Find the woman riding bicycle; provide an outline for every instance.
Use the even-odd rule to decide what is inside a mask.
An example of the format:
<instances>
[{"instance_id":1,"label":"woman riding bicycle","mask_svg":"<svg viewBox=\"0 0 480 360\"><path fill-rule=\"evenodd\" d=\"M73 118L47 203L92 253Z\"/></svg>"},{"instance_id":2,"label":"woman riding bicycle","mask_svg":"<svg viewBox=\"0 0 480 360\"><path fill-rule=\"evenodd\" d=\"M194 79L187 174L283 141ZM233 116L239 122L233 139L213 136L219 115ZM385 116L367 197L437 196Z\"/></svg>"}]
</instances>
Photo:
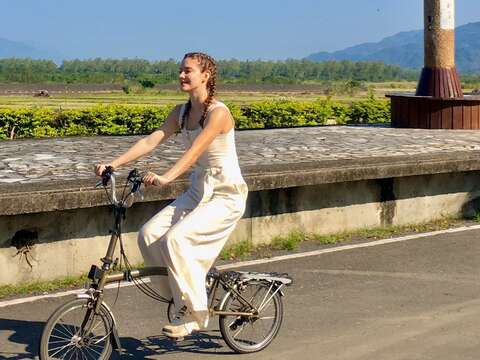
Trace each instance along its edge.
<instances>
[{"instance_id":1,"label":"woman riding bicycle","mask_svg":"<svg viewBox=\"0 0 480 360\"><path fill-rule=\"evenodd\" d=\"M227 106L215 99L216 83L216 67L214 59L203 53L187 53L182 60L179 73L180 89L189 94L189 102L175 107L160 128L139 141L123 154L109 163L96 165L95 172L100 176L108 165L117 168L150 152L180 129L186 150L180 158L171 168L161 175L150 172L144 176L144 185L164 185L170 183L193 166L190 188L149 220L139 231L139 245L147 265L168 267L168 277L161 277L166 283L162 285L163 291L170 291L177 310L177 316L161 330L169 337L182 337L207 326L209 317L205 281L206 275L244 212L248 190L239 167L234 138L234 121Z\"/></svg>"}]
</instances>

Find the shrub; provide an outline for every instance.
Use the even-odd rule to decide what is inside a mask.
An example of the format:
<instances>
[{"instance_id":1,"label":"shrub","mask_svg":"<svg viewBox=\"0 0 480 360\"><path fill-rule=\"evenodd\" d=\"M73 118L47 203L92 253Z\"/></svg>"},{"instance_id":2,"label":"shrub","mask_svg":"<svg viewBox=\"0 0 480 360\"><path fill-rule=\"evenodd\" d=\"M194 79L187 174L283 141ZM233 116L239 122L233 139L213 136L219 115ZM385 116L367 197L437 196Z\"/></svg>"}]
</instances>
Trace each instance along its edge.
<instances>
[{"instance_id":1,"label":"shrub","mask_svg":"<svg viewBox=\"0 0 480 360\"><path fill-rule=\"evenodd\" d=\"M148 79L140 79L139 82L143 88L152 88L156 85L155 84L152 80Z\"/></svg>"},{"instance_id":2,"label":"shrub","mask_svg":"<svg viewBox=\"0 0 480 360\"><path fill-rule=\"evenodd\" d=\"M288 100L278 101L266 101L251 104L243 108L243 115L248 119L247 122L251 128L265 128L288 127L298 126L321 125L326 124L327 120L334 119L337 123L344 124L348 116L348 107L340 103L335 103L329 98L326 99L313 102L300 102Z\"/></svg>"},{"instance_id":3,"label":"shrub","mask_svg":"<svg viewBox=\"0 0 480 360\"><path fill-rule=\"evenodd\" d=\"M0 139L10 138L13 129L16 138L21 138L55 136L78 136L101 135L130 135L150 133L161 125L173 106L156 107L152 106L141 106L103 105L85 109L75 110L25 109L14 110L10 109L0 109Z\"/></svg>"},{"instance_id":4,"label":"shrub","mask_svg":"<svg viewBox=\"0 0 480 360\"><path fill-rule=\"evenodd\" d=\"M77 110L65 109L54 110L41 108L9 109L0 109L0 139L21 138L60 136L124 135L132 135L147 134L160 127L173 107L172 105L152 106L100 105L94 107ZM384 123L390 121L390 106L388 100L379 100L370 95L367 99L354 102L349 105L344 103L333 101L329 98L309 102L288 100L265 101L252 103L247 105L227 104L235 120L237 129L252 129L322 125L333 122L337 124L356 123Z\"/></svg>"},{"instance_id":5,"label":"shrub","mask_svg":"<svg viewBox=\"0 0 480 360\"><path fill-rule=\"evenodd\" d=\"M377 99L371 94L364 100L357 101L352 103L349 115L350 119L349 123L389 123L391 115L390 114L390 100L383 100Z\"/></svg>"}]
</instances>

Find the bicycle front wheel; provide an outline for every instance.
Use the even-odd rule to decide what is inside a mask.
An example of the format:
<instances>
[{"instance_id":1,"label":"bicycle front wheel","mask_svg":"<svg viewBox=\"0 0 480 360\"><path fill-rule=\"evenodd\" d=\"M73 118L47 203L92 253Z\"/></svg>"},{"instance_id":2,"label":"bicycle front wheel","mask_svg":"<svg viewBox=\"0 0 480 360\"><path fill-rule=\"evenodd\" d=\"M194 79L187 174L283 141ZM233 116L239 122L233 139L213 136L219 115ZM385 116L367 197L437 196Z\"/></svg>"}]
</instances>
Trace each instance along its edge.
<instances>
[{"instance_id":1,"label":"bicycle front wheel","mask_svg":"<svg viewBox=\"0 0 480 360\"><path fill-rule=\"evenodd\" d=\"M95 313L92 299L75 299L65 304L56 310L51 316L46 324L41 337L39 356L41 360L54 359L109 359L112 349L111 338L112 326L112 322L107 310L102 306L99 312Z\"/></svg>"},{"instance_id":2,"label":"bicycle front wheel","mask_svg":"<svg viewBox=\"0 0 480 360\"><path fill-rule=\"evenodd\" d=\"M279 292L276 292L271 283L259 281L250 281L239 291L243 298L258 310L258 314L253 316L235 316L223 315L219 317L220 330L223 337L228 346L237 353L249 353L259 351L263 349L269 345L275 337L280 329L283 318L283 306L281 297ZM252 307L246 304L231 292L227 292L223 302L222 311L243 312L249 312L253 310Z\"/></svg>"}]
</instances>

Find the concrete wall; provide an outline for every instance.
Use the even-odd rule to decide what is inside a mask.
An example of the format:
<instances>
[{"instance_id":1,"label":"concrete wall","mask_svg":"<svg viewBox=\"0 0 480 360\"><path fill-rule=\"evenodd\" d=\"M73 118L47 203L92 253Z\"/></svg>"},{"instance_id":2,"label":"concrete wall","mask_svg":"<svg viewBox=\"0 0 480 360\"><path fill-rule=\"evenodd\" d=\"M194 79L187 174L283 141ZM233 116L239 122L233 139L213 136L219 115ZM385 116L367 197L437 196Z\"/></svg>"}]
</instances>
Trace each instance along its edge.
<instances>
[{"instance_id":1,"label":"concrete wall","mask_svg":"<svg viewBox=\"0 0 480 360\"><path fill-rule=\"evenodd\" d=\"M250 192L246 213L229 241L249 240L256 244L267 243L275 236L298 230L325 234L390 224L397 225L426 222L446 216L471 216L480 210L480 171L461 172L333 183ZM0 216L0 285L51 279L84 273L105 254L109 238L108 230L111 226L111 210L107 207L90 208L6 216ZM154 213L162 208L168 201L135 204L128 212L124 232L124 237L127 253L132 263L141 263L142 259L136 244L136 230ZM28 256L32 266L27 263L24 255L17 254L17 248L12 246L12 239L19 230L26 230L37 234L39 238L30 240L34 243Z\"/></svg>"}]
</instances>

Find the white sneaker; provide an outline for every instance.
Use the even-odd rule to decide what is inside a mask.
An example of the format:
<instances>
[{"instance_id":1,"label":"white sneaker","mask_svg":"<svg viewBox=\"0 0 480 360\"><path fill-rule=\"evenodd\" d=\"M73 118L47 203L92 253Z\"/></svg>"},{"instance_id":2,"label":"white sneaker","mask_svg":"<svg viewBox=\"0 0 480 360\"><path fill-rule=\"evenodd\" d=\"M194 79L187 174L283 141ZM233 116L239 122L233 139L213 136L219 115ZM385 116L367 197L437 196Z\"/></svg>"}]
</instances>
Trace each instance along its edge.
<instances>
[{"instance_id":1,"label":"white sneaker","mask_svg":"<svg viewBox=\"0 0 480 360\"><path fill-rule=\"evenodd\" d=\"M200 330L199 324L195 321L189 321L183 318L183 321L173 324L173 320L171 324L165 325L162 330L163 334L169 337L176 338L180 338L189 335L194 332Z\"/></svg>"}]
</instances>

